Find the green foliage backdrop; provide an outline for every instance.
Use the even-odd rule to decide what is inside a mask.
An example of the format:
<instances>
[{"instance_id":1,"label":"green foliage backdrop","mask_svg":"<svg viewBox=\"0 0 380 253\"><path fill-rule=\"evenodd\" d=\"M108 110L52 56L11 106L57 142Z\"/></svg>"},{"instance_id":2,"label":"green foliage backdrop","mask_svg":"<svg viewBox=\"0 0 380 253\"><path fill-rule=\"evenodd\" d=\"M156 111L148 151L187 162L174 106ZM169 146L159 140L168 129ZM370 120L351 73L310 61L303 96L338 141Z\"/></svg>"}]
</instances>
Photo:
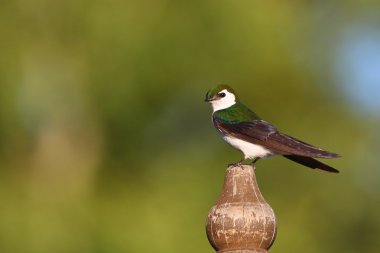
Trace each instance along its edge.
<instances>
[{"instance_id":1,"label":"green foliage backdrop","mask_svg":"<svg viewBox=\"0 0 380 253\"><path fill-rule=\"evenodd\" d=\"M204 228L206 215L218 196L227 164L240 159L240 153L230 148L219 138L210 121L211 109L203 101L206 91L217 83L230 83L244 102L261 116L284 132L311 143L342 154L343 158L326 162L341 170L341 175L332 175L309 170L281 158L258 162L258 180L264 195L275 211L278 219L278 236L271 252L377 252L380 247L380 172L377 158L380 148L379 111L368 111L348 96L349 84L340 81L336 74L341 65L340 50L345 45L346 31L360 23L379 24L380 3L375 1L258 1L246 0L196 1L147 0L137 1L94 1L2 0L0 6L0 250L5 253L82 252L132 252L213 252L207 241ZM368 93L380 93L375 89L367 89Z\"/></svg>"}]
</instances>

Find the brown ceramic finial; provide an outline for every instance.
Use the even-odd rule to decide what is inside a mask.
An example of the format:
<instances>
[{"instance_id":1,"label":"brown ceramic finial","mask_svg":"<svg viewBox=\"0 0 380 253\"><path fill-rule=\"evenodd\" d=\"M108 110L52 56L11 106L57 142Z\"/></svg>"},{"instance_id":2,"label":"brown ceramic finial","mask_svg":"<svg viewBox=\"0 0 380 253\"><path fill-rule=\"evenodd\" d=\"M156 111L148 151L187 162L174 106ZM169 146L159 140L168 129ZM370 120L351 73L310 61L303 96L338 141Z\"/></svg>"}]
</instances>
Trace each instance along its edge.
<instances>
[{"instance_id":1,"label":"brown ceramic finial","mask_svg":"<svg viewBox=\"0 0 380 253\"><path fill-rule=\"evenodd\" d=\"M276 234L276 219L273 210L264 199L257 184L254 167L247 165L241 166L230 166L226 172L223 188L219 198L215 206L210 211L207 219L206 230L209 242L217 252L230 253L264 253L270 248L274 241Z\"/></svg>"}]
</instances>

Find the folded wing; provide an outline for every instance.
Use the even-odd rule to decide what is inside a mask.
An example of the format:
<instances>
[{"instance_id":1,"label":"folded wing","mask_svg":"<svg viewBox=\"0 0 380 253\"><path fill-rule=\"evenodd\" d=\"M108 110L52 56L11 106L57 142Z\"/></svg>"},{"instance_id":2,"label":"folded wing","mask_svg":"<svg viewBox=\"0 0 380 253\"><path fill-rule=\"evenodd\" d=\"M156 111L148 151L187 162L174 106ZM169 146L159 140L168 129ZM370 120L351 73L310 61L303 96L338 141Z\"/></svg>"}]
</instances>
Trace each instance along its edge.
<instances>
[{"instance_id":1,"label":"folded wing","mask_svg":"<svg viewBox=\"0 0 380 253\"><path fill-rule=\"evenodd\" d=\"M227 124L217 118L213 118L215 126L224 134L248 141L249 142L260 145L267 148L280 155L292 155L317 158L336 158L341 156L338 154L324 150L296 139L285 134L278 132L276 128L263 120L257 120L249 122L243 122L235 124Z\"/></svg>"}]
</instances>

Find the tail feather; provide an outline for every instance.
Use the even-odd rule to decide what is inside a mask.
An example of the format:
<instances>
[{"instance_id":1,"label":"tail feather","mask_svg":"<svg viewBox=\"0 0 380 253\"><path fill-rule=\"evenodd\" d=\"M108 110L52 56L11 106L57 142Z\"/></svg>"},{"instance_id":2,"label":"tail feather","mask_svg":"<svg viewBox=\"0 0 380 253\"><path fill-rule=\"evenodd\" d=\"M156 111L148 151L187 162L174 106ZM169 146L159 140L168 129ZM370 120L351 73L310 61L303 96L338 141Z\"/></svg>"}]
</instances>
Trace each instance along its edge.
<instances>
[{"instance_id":1,"label":"tail feather","mask_svg":"<svg viewBox=\"0 0 380 253\"><path fill-rule=\"evenodd\" d=\"M286 158L295 162L313 169L318 169L323 170L329 172L335 173L339 173L339 171L313 158L309 157L300 156L296 155L282 155Z\"/></svg>"}]
</instances>

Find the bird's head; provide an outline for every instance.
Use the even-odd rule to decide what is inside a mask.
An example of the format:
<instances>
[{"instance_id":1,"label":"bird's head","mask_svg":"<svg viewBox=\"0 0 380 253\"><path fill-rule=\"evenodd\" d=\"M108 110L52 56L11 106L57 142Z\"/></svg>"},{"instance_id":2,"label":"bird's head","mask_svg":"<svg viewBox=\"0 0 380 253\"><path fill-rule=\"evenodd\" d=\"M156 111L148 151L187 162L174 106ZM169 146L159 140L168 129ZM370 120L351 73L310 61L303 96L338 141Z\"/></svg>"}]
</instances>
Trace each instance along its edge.
<instances>
[{"instance_id":1,"label":"bird's head","mask_svg":"<svg viewBox=\"0 0 380 253\"><path fill-rule=\"evenodd\" d=\"M220 85L219 85L212 89L207 92L205 99L205 101L210 103L212 106L214 112L220 110L225 109L239 102L239 100L236 94L233 89L229 86L224 84Z\"/></svg>"}]
</instances>

